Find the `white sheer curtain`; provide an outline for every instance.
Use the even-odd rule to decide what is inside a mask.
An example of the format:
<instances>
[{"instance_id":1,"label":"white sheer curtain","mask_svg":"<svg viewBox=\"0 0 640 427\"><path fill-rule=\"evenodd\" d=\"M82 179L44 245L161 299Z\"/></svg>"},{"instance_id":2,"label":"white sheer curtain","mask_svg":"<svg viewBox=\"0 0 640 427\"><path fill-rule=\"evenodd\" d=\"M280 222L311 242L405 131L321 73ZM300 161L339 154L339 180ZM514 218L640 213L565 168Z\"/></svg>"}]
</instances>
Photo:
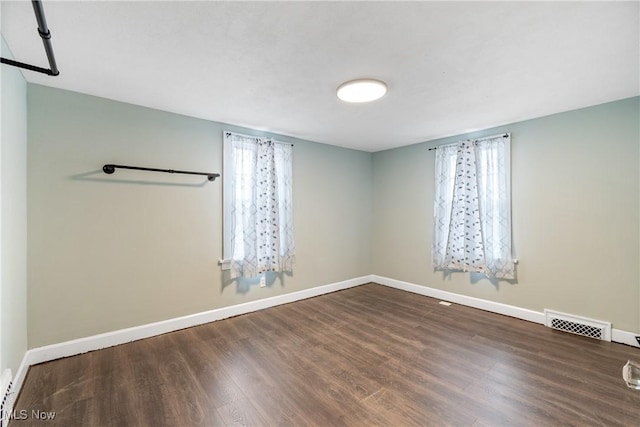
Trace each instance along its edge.
<instances>
[{"instance_id":1,"label":"white sheer curtain","mask_svg":"<svg viewBox=\"0 0 640 427\"><path fill-rule=\"evenodd\" d=\"M434 207L434 225L433 264L436 269L480 272L490 277L510 279L515 277L511 243L510 163L510 135L500 135L479 140L465 140L449 146L438 147L436 154L436 193Z\"/></svg>"},{"instance_id":2,"label":"white sheer curtain","mask_svg":"<svg viewBox=\"0 0 640 427\"><path fill-rule=\"evenodd\" d=\"M225 179L231 179L231 235L231 277L255 277L266 271L292 271L295 258L295 251L293 226L292 181L292 146L269 139L225 133L232 150L231 156L233 171Z\"/></svg>"}]
</instances>

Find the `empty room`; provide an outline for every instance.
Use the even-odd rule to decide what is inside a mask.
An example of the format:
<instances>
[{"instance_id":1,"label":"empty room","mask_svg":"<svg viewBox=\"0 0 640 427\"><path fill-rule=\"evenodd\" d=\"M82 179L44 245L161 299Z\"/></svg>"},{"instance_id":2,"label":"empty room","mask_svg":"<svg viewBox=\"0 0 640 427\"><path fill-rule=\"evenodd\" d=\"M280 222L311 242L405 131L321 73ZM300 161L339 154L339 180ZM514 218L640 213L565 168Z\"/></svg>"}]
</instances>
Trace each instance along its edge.
<instances>
[{"instance_id":1,"label":"empty room","mask_svg":"<svg viewBox=\"0 0 640 427\"><path fill-rule=\"evenodd\" d=\"M0 426L536 426L549 425L640 426L640 1L623 2L175 1L1 1L0 295Z\"/></svg>"}]
</instances>

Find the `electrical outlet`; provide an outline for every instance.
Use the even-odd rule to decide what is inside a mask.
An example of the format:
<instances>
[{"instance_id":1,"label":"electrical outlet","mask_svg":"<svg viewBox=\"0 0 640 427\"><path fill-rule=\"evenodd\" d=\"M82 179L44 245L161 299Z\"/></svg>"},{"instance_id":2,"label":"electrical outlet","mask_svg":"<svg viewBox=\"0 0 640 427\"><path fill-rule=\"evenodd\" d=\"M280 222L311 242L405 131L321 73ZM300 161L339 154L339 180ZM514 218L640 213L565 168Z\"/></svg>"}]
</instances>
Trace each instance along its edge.
<instances>
[{"instance_id":1,"label":"electrical outlet","mask_svg":"<svg viewBox=\"0 0 640 427\"><path fill-rule=\"evenodd\" d=\"M259 282L260 287L266 287L266 278L264 274L260 277L260 284Z\"/></svg>"}]
</instances>

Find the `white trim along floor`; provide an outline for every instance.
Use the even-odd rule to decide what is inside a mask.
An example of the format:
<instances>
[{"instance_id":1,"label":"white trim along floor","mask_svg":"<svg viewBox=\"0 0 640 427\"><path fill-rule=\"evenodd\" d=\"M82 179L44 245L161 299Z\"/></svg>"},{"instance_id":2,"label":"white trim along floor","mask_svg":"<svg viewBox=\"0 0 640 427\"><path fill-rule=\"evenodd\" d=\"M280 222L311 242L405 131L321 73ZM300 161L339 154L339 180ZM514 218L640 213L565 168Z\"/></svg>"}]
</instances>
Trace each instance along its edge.
<instances>
[{"instance_id":1,"label":"white trim along floor","mask_svg":"<svg viewBox=\"0 0 640 427\"><path fill-rule=\"evenodd\" d=\"M368 275L300 291L180 317L124 329L31 349L26 352L14 379L14 393L19 393L28 369L32 365L101 349L219 320L337 291L365 284L371 282L414 293L446 301L541 324L545 323L544 313L496 302L476 298L376 275ZM633 333L620 330L612 329L612 341L636 347L640 347Z\"/></svg>"}]
</instances>

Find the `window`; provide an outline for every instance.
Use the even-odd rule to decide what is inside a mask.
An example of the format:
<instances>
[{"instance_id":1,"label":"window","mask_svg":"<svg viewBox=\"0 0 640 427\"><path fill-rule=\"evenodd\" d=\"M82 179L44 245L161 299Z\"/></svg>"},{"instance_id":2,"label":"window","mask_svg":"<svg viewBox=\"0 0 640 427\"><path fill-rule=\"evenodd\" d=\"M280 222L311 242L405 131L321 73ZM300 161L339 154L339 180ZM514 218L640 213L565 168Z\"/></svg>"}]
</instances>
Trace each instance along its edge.
<instances>
[{"instance_id":1,"label":"window","mask_svg":"<svg viewBox=\"0 0 640 427\"><path fill-rule=\"evenodd\" d=\"M438 147L436 152L435 181L433 264L435 269L480 272L490 277L510 279L515 277L514 264L511 245L510 166L510 135L506 134L482 139L461 141L452 145Z\"/></svg>"},{"instance_id":2,"label":"window","mask_svg":"<svg viewBox=\"0 0 640 427\"><path fill-rule=\"evenodd\" d=\"M241 135L229 132L224 132L224 192L223 196L224 210L224 259L229 262L232 278L241 277L255 277L266 271L291 271L295 258L295 250L293 230L292 179L292 145L265 138Z\"/></svg>"}]
</instances>

